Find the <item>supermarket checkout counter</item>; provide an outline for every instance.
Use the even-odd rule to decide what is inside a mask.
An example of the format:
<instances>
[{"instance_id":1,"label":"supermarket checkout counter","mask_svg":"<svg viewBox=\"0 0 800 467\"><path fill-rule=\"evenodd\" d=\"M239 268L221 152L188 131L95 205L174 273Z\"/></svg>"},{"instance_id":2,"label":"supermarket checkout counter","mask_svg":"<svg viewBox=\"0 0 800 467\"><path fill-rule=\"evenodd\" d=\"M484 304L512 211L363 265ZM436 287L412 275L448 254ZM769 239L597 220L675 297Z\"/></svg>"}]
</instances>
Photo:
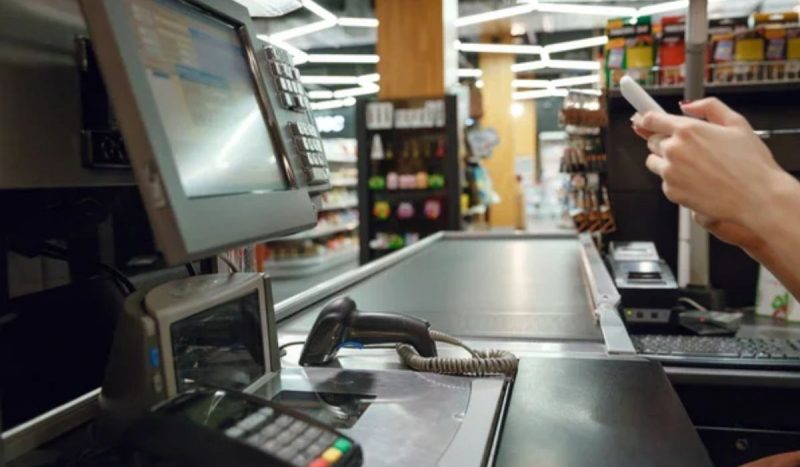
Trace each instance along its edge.
<instances>
[{"instance_id":1,"label":"supermarket checkout counter","mask_svg":"<svg viewBox=\"0 0 800 467\"><path fill-rule=\"evenodd\" d=\"M436 234L421 242L278 304L279 340L286 351L281 360L283 371L304 371L297 367L301 346L323 306L336 296L347 295L356 301L360 310L407 313L429 321L432 328L457 336L474 348L497 348L514 352L521 360L515 382L489 389L482 387L464 401L464 414L483 406L483 420L475 418L457 428L446 443L437 438L433 444L444 446L430 465L448 465L454 451L468 450L471 454L460 465L643 465L711 465L707 454L660 365L638 359L614 307L619 298L590 237L570 235L445 233ZM343 371L403 369L393 348L378 349L340 350L335 367ZM459 431L473 430L481 426L481 438L465 445ZM442 431L415 429L421 445L430 445L424 439ZM439 346L440 356L463 356L463 350ZM490 386L503 378L476 380ZM491 406L499 407L494 416L484 409ZM410 388L400 393L415 394Z\"/></svg>"}]
</instances>

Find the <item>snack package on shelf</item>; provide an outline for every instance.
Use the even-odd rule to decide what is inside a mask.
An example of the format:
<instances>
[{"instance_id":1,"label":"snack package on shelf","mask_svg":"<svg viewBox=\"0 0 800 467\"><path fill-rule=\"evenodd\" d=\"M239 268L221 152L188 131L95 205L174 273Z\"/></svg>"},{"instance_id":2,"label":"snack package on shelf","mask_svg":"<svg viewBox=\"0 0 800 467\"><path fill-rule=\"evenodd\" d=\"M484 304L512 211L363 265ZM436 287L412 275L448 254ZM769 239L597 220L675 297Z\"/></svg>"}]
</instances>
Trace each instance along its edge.
<instances>
[{"instance_id":1,"label":"snack package on shelf","mask_svg":"<svg viewBox=\"0 0 800 467\"><path fill-rule=\"evenodd\" d=\"M711 83L727 83L733 81L734 73L734 52L737 33L746 30L747 26L747 22L746 18L727 18L711 20L709 24L709 52L708 56L710 64L710 72L708 78Z\"/></svg>"},{"instance_id":2,"label":"snack package on shelf","mask_svg":"<svg viewBox=\"0 0 800 467\"><path fill-rule=\"evenodd\" d=\"M751 15L750 22L756 29L760 30L765 42L764 47L764 57L766 61L763 66L761 79L771 81L779 81L787 79L787 72L792 74L796 80L796 70L789 70L788 62L789 58L788 49L789 30L798 28L798 19L800 15L796 12L788 12L784 13L759 13Z\"/></svg>"},{"instance_id":3,"label":"snack package on shelf","mask_svg":"<svg viewBox=\"0 0 800 467\"><path fill-rule=\"evenodd\" d=\"M682 84L685 76L685 16L670 16L661 18L660 29L660 38L658 44L658 50L659 84L662 86L673 86Z\"/></svg>"},{"instance_id":4,"label":"snack package on shelf","mask_svg":"<svg viewBox=\"0 0 800 467\"><path fill-rule=\"evenodd\" d=\"M650 86L657 84L657 76L653 71L655 57L654 48L654 37L650 17L638 17L635 24L631 24L630 20L625 18L609 20L607 24L606 33L609 39L606 45L606 76L608 88L618 88L621 76L629 75L643 85Z\"/></svg>"}]
</instances>

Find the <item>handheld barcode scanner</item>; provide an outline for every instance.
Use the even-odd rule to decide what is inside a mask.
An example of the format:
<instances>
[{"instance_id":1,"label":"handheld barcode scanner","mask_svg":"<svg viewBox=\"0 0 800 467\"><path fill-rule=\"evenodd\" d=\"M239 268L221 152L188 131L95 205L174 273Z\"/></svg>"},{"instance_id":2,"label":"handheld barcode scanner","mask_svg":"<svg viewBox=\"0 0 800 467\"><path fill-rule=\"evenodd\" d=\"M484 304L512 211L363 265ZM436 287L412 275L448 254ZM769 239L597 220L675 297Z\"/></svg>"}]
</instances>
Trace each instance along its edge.
<instances>
[{"instance_id":1,"label":"handheld barcode scanner","mask_svg":"<svg viewBox=\"0 0 800 467\"><path fill-rule=\"evenodd\" d=\"M621 78L620 83L620 90L622 95L636 110L640 114L644 114L651 111L654 112L666 113L662 107L632 78L626 75Z\"/></svg>"},{"instance_id":2,"label":"handheld barcode scanner","mask_svg":"<svg viewBox=\"0 0 800 467\"><path fill-rule=\"evenodd\" d=\"M429 332L430 324L423 320L403 314L364 312L358 310L355 302L350 297L340 297L327 304L319 314L305 344L299 362L302 366L317 366L329 363L335 358L339 349L349 344L356 346L391 343L403 343L413 346L422 357L436 357L437 353L435 344Z\"/></svg>"},{"instance_id":3,"label":"handheld barcode scanner","mask_svg":"<svg viewBox=\"0 0 800 467\"><path fill-rule=\"evenodd\" d=\"M355 302L348 297L340 297L327 304L319 314L303 348L299 362L303 366L320 366L333 362L339 349L344 346L362 347L377 344L395 343L401 360L407 366L415 370L447 374L481 376L493 374L515 375L517 366L517 358L509 352L501 350L473 350L456 338L430 328L429 322L405 314L369 312L359 311ZM445 342L462 348L471 354L469 358L450 358L438 356L435 341Z\"/></svg>"}]
</instances>

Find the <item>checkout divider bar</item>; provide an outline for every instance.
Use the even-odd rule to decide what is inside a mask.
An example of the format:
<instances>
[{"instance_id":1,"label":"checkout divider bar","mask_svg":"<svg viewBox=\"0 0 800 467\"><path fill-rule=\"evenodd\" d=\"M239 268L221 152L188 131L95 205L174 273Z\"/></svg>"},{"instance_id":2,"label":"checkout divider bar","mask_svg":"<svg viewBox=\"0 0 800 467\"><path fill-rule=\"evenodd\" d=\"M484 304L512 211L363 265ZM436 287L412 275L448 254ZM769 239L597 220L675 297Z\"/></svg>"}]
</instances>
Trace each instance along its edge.
<instances>
[{"instance_id":1,"label":"checkout divider bar","mask_svg":"<svg viewBox=\"0 0 800 467\"><path fill-rule=\"evenodd\" d=\"M582 263L584 275L589 291L589 298L594 310L595 317L600 327L608 354L626 355L637 354L635 349L617 309L621 298L607 269L589 233L581 233L579 237Z\"/></svg>"}]
</instances>

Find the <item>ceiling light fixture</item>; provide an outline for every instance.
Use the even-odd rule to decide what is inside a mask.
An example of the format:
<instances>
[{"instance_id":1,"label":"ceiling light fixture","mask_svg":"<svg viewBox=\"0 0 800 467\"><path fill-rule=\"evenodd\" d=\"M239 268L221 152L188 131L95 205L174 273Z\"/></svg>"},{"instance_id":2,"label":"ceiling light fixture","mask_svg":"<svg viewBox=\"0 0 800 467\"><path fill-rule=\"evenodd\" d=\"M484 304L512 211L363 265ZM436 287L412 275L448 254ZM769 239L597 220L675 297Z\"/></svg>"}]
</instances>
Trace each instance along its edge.
<instances>
[{"instance_id":1,"label":"ceiling light fixture","mask_svg":"<svg viewBox=\"0 0 800 467\"><path fill-rule=\"evenodd\" d=\"M580 70L595 71L600 69L600 62L591 60L564 60L550 59L548 60L541 60L517 63L511 66L511 70L515 73L545 69Z\"/></svg>"},{"instance_id":2,"label":"ceiling light fixture","mask_svg":"<svg viewBox=\"0 0 800 467\"><path fill-rule=\"evenodd\" d=\"M374 54L308 54L308 62L313 63L338 63L361 64L374 64L378 63L380 59L378 55Z\"/></svg>"},{"instance_id":3,"label":"ceiling light fixture","mask_svg":"<svg viewBox=\"0 0 800 467\"><path fill-rule=\"evenodd\" d=\"M604 36L597 36L584 39L575 40L551 44L544 46L544 49L549 53L555 53L580 49L601 46L607 44L608 40L608 36L602 35Z\"/></svg>"},{"instance_id":4,"label":"ceiling light fixture","mask_svg":"<svg viewBox=\"0 0 800 467\"><path fill-rule=\"evenodd\" d=\"M512 88L546 88L551 87L550 80L534 79L516 79L512 81Z\"/></svg>"},{"instance_id":5,"label":"ceiling light fixture","mask_svg":"<svg viewBox=\"0 0 800 467\"><path fill-rule=\"evenodd\" d=\"M308 99L333 99L334 95L333 91L325 90L311 90L307 92Z\"/></svg>"},{"instance_id":6,"label":"ceiling light fixture","mask_svg":"<svg viewBox=\"0 0 800 467\"><path fill-rule=\"evenodd\" d=\"M460 27L482 23L499 19L511 17L532 12L536 10L536 2L525 4L482 13L457 18L455 21L455 26Z\"/></svg>"},{"instance_id":7,"label":"ceiling light fixture","mask_svg":"<svg viewBox=\"0 0 800 467\"><path fill-rule=\"evenodd\" d=\"M550 13L562 13L601 16L611 16L626 17L637 16L637 8L603 5L576 4L554 3L538 3L536 6L536 11Z\"/></svg>"},{"instance_id":8,"label":"ceiling light fixture","mask_svg":"<svg viewBox=\"0 0 800 467\"><path fill-rule=\"evenodd\" d=\"M312 110L324 110L333 109L352 106L356 104L356 99L351 97L344 99L339 99L317 102L312 102L311 105Z\"/></svg>"},{"instance_id":9,"label":"ceiling light fixture","mask_svg":"<svg viewBox=\"0 0 800 467\"><path fill-rule=\"evenodd\" d=\"M462 68L457 70L457 78L478 78L482 77L483 73L482 69L474 68Z\"/></svg>"},{"instance_id":10,"label":"ceiling light fixture","mask_svg":"<svg viewBox=\"0 0 800 467\"><path fill-rule=\"evenodd\" d=\"M325 19L317 22L307 24L294 28L274 33L271 37L277 40L286 40L298 37L331 28L337 24L335 20L329 20Z\"/></svg>"},{"instance_id":11,"label":"ceiling light fixture","mask_svg":"<svg viewBox=\"0 0 800 467\"><path fill-rule=\"evenodd\" d=\"M462 43L459 41L455 41L455 46L457 50L464 52L487 53L520 54L518 55L537 55L541 54L543 47L536 45L500 44L478 43Z\"/></svg>"},{"instance_id":12,"label":"ceiling light fixture","mask_svg":"<svg viewBox=\"0 0 800 467\"><path fill-rule=\"evenodd\" d=\"M341 17L337 19L338 26L349 27L376 28L379 26L379 20L375 18L359 18L345 17Z\"/></svg>"},{"instance_id":13,"label":"ceiling light fixture","mask_svg":"<svg viewBox=\"0 0 800 467\"><path fill-rule=\"evenodd\" d=\"M312 0L302 0L303 6L310 11L324 20L331 20L336 21L337 19L336 15L332 13L318 4Z\"/></svg>"},{"instance_id":14,"label":"ceiling light fixture","mask_svg":"<svg viewBox=\"0 0 800 467\"><path fill-rule=\"evenodd\" d=\"M637 16L646 16L684 9L688 8L689 4L689 0L679 0L677 1L673 1L649 5L642 7L637 10Z\"/></svg>"},{"instance_id":15,"label":"ceiling light fixture","mask_svg":"<svg viewBox=\"0 0 800 467\"><path fill-rule=\"evenodd\" d=\"M483 80L481 79L479 79L475 81L475 87L479 89L481 89L483 88L485 84Z\"/></svg>"},{"instance_id":16,"label":"ceiling light fixture","mask_svg":"<svg viewBox=\"0 0 800 467\"><path fill-rule=\"evenodd\" d=\"M325 75L304 75L300 77L303 84L337 85L356 85L360 83L358 76L347 76Z\"/></svg>"},{"instance_id":17,"label":"ceiling light fixture","mask_svg":"<svg viewBox=\"0 0 800 467\"><path fill-rule=\"evenodd\" d=\"M338 99L367 95L376 94L380 90L380 86L373 84L368 84L357 87L345 89L334 91L334 98Z\"/></svg>"},{"instance_id":18,"label":"ceiling light fixture","mask_svg":"<svg viewBox=\"0 0 800 467\"><path fill-rule=\"evenodd\" d=\"M600 76L596 74L592 74L592 75L569 77L551 80L549 84L553 87L566 87L579 85L592 84L599 84Z\"/></svg>"},{"instance_id":19,"label":"ceiling light fixture","mask_svg":"<svg viewBox=\"0 0 800 467\"><path fill-rule=\"evenodd\" d=\"M538 90L530 91L523 91L511 93L514 100L521 100L542 98L551 97L565 97L569 92L565 89L557 89L551 88L549 89Z\"/></svg>"}]
</instances>

